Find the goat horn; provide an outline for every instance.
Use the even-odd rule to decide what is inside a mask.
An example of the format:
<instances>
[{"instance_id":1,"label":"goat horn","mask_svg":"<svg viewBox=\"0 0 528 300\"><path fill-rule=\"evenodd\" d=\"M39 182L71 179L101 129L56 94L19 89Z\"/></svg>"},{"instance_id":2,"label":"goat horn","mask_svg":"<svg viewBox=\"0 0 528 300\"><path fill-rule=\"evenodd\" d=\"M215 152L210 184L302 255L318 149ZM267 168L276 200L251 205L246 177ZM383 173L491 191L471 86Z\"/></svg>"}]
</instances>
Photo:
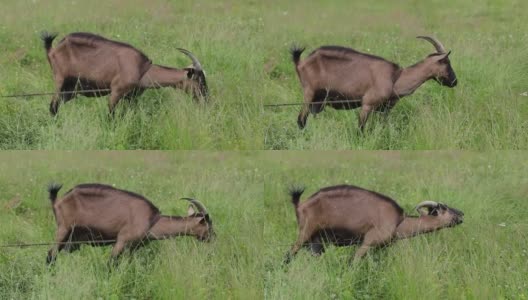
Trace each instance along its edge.
<instances>
[{"instance_id":1,"label":"goat horn","mask_svg":"<svg viewBox=\"0 0 528 300\"><path fill-rule=\"evenodd\" d=\"M429 201L424 201L418 204L415 208L415 210L421 214L420 210L419 209L423 207L437 207L439 204L437 202L428 200Z\"/></svg>"},{"instance_id":2,"label":"goat horn","mask_svg":"<svg viewBox=\"0 0 528 300\"><path fill-rule=\"evenodd\" d=\"M199 201L192 198L188 198L184 197L185 198L180 198L180 200L186 200L190 202L197 208L199 212L205 215L208 215L208 213L204 205L200 202Z\"/></svg>"},{"instance_id":3,"label":"goat horn","mask_svg":"<svg viewBox=\"0 0 528 300\"><path fill-rule=\"evenodd\" d=\"M177 50L178 50L186 55L192 60L194 68L199 71L203 71L203 69L198 59L189 51L185 49L181 48L177 48Z\"/></svg>"},{"instance_id":4,"label":"goat horn","mask_svg":"<svg viewBox=\"0 0 528 300\"><path fill-rule=\"evenodd\" d=\"M434 46L438 53L445 53L447 52L445 48L441 42L437 39L433 37L425 36L417 36L417 38L420 38L429 41Z\"/></svg>"}]
</instances>

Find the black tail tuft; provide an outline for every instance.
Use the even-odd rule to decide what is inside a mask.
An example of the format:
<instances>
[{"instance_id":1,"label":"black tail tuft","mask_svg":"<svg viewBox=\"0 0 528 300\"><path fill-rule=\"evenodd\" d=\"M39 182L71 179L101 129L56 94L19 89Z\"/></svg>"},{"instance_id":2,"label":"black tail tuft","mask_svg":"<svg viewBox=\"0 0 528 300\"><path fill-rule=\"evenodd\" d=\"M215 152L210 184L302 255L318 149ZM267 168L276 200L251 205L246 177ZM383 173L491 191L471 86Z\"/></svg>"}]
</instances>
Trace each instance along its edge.
<instances>
[{"instance_id":1,"label":"black tail tuft","mask_svg":"<svg viewBox=\"0 0 528 300\"><path fill-rule=\"evenodd\" d=\"M51 183L48 185L49 199L51 200L52 204L56 202L58 191L62 188L62 184L55 183Z\"/></svg>"},{"instance_id":2,"label":"black tail tuft","mask_svg":"<svg viewBox=\"0 0 528 300\"><path fill-rule=\"evenodd\" d=\"M41 32L40 37L44 43L44 48L45 46L46 51L48 51L51 49L53 40L57 37L57 33L50 33L46 31L42 31L44 32Z\"/></svg>"},{"instance_id":3,"label":"black tail tuft","mask_svg":"<svg viewBox=\"0 0 528 300\"><path fill-rule=\"evenodd\" d=\"M295 64L296 65L299 63L301 55L305 49L304 47L296 46L298 45L294 45L290 48L290 52L292 56L293 61Z\"/></svg>"},{"instance_id":4,"label":"black tail tuft","mask_svg":"<svg viewBox=\"0 0 528 300\"><path fill-rule=\"evenodd\" d=\"M300 186L293 186L289 188L289 193L291 197L291 200L294 206L297 207L299 203L300 199L301 196L304 191L304 187Z\"/></svg>"}]
</instances>

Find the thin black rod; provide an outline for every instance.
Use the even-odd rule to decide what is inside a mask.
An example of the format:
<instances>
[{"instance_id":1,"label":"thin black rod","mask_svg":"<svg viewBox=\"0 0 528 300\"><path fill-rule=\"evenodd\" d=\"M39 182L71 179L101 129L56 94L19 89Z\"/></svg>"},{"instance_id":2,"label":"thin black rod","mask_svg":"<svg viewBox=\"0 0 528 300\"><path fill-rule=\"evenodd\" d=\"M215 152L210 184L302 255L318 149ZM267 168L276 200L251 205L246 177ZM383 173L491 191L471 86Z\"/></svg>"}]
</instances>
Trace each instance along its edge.
<instances>
[{"instance_id":1,"label":"thin black rod","mask_svg":"<svg viewBox=\"0 0 528 300\"><path fill-rule=\"evenodd\" d=\"M110 89L94 89L90 90L85 90L65 91L57 93L56 92L36 93L22 94L8 95L4 95L0 96L2 98L12 98L25 97L29 97L42 96L49 95L62 94L60 95L67 94L87 93L108 92L112 90Z\"/></svg>"},{"instance_id":2,"label":"thin black rod","mask_svg":"<svg viewBox=\"0 0 528 300\"><path fill-rule=\"evenodd\" d=\"M330 104L339 103L343 104L352 103L357 103L362 101L360 100L337 100L335 101L324 101L305 103L291 103L271 104L267 104L263 106L266 107L271 107L290 106L306 105L321 104Z\"/></svg>"}]
</instances>

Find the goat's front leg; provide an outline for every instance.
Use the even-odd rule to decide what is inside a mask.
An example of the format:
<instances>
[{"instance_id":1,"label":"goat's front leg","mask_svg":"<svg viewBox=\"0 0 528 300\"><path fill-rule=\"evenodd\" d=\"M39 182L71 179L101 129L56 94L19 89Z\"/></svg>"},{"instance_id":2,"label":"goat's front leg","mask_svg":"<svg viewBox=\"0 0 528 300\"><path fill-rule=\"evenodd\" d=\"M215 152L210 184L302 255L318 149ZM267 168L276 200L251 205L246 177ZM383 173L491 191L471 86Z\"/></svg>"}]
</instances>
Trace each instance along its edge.
<instances>
[{"instance_id":1,"label":"goat's front leg","mask_svg":"<svg viewBox=\"0 0 528 300\"><path fill-rule=\"evenodd\" d=\"M369 116L373 109L373 107L372 106L367 104L363 104L361 108L360 114L359 117L359 122L358 126L361 133L365 132L364 131L365 126Z\"/></svg>"},{"instance_id":2,"label":"goat's front leg","mask_svg":"<svg viewBox=\"0 0 528 300\"><path fill-rule=\"evenodd\" d=\"M373 228L365 234L365 236L361 245L354 255L353 261L356 262L362 258L366 254L370 248L380 246L389 243L392 237L395 228Z\"/></svg>"},{"instance_id":3,"label":"goat's front leg","mask_svg":"<svg viewBox=\"0 0 528 300\"><path fill-rule=\"evenodd\" d=\"M127 92L131 90L132 89L128 88L116 87L117 88L112 88L111 93L109 99L109 112L111 116L114 116L115 110L116 107L120 100Z\"/></svg>"}]
</instances>

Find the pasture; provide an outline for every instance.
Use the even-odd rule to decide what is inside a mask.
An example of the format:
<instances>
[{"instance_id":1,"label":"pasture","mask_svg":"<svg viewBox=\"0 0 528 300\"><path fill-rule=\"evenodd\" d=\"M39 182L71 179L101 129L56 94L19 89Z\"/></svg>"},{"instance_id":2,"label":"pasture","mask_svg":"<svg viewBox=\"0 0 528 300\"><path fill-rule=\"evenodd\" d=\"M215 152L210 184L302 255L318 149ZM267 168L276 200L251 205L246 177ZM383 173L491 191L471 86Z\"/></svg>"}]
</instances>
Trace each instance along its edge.
<instances>
[{"instance_id":1,"label":"pasture","mask_svg":"<svg viewBox=\"0 0 528 300\"><path fill-rule=\"evenodd\" d=\"M21 248L0 248L0 299L134 298L139 299L209 298L216 299L448 299L456 298L499 299L525 299L528 295L528 242L526 217L528 188L526 155L521 152L474 153L470 152L361 151L213 152L80 152L0 152L0 244L53 241L55 225L45 186L52 180L64 183L62 194L75 184L86 182L104 182L145 195L166 214L183 215L188 203L177 198L184 196L194 196L206 205L212 217L217 239L207 245L187 236L153 243L130 254L125 254L117 268L110 272L106 269L111 247L82 246L80 251L69 254L61 252L54 267L50 269L44 264L48 246ZM302 201L322 187L344 183L357 185L392 197L411 215L416 204L425 199L440 201L465 212L465 222L459 226L397 242L387 248L369 252L356 266L346 262L358 247L328 247L326 253L317 259L303 249L287 268L282 266L283 257L296 239L297 225L287 189L292 184L305 185Z\"/></svg>"},{"instance_id":2,"label":"pasture","mask_svg":"<svg viewBox=\"0 0 528 300\"><path fill-rule=\"evenodd\" d=\"M191 62L175 48L182 47L191 50L205 66L211 93L211 103L197 104L184 92L167 89L149 91L134 101L121 101L115 120L107 118L107 97L97 99L80 97L62 106L56 119L50 116L48 109L51 96L0 99L0 149L268 149L526 149L528 145L528 100L520 94L526 91L527 26L522 13L528 9L527 1L445 1L441 2L387 1L372 2L329 0L306 3L301 1L139 1L107 1L103 3L82 1L25 1L5 0L0 11L0 95L48 91L53 91L52 74L38 36L41 30L57 31L59 35L56 43L68 32L89 31L132 44L142 50L156 63L183 68ZM264 108L263 104L302 103L302 93L288 50L293 43L307 46L304 56L322 44L335 44L347 46L394 61L403 66L410 66L434 51L431 45L414 37L423 34L437 36L452 53L451 62L460 83L455 89L447 89L431 81L426 83L412 95L402 99L385 120L376 114L369 120L365 137L358 134L356 112L327 109L315 118L309 117L306 130L298 130L296 120L300 107Z\"/></svg>"},{"instance_id":3,"label":"pasture","mask_svg":"<svg viewBox=\"0 0 528 300\"><path fill-rule=\"evenodd\" d=\"M528 161L525 153L505 152L483 154L463 152L397 152L387 151L305 152L289 151L285 153L265 153L273 161L269 165L272 172L264 184L265 217L264 236L266 241L264 291L264 299L526 299L528 295L528 224L526 220L528 185ZM306 250L301 250L288 267L282 267L281 263L297 236L297 224L294 210L286 188L292 184L306 186L301 203L322 187L340 184L352 184L382 193L396 200L408 214L416 215L412 208L423 200L437 200L461 210L465 213L464 223L456 227L399 241L386 248L371 252L356 265L346 263L358 247L327 247L327 252L315 258Z\"/></svg>"},{"instance_id":4,"label":"pasture","mask_svg":"<svg viewBox=\"0 0 528 300\"><path fill-rule=\"evenodd\" d=\"M107 265L111 248L82 246L80 251L69 254L61 251L54 267L50 269L44 264L48 246L20 248L0 248L0 299L196 299L262 299L263 284L259 250L263 247L262 234L263 214L262 187L263 171L250 163L251 156L245 153L199 152L162 153L158 152L31 152L0 152L0 228L0 244L54 241L55 223L45 187L52 180L65 184L60 196L76 184L90 182L102 182L142 194L151 200L166 215L186 215L188 202L178 199L185 196L195 197L204 203L211 215L218 239L210 243L203 243L191 237L182 237L151 243L130 254L124 254L117 268L109 272Z\"/></svg>"}]
</instances>

